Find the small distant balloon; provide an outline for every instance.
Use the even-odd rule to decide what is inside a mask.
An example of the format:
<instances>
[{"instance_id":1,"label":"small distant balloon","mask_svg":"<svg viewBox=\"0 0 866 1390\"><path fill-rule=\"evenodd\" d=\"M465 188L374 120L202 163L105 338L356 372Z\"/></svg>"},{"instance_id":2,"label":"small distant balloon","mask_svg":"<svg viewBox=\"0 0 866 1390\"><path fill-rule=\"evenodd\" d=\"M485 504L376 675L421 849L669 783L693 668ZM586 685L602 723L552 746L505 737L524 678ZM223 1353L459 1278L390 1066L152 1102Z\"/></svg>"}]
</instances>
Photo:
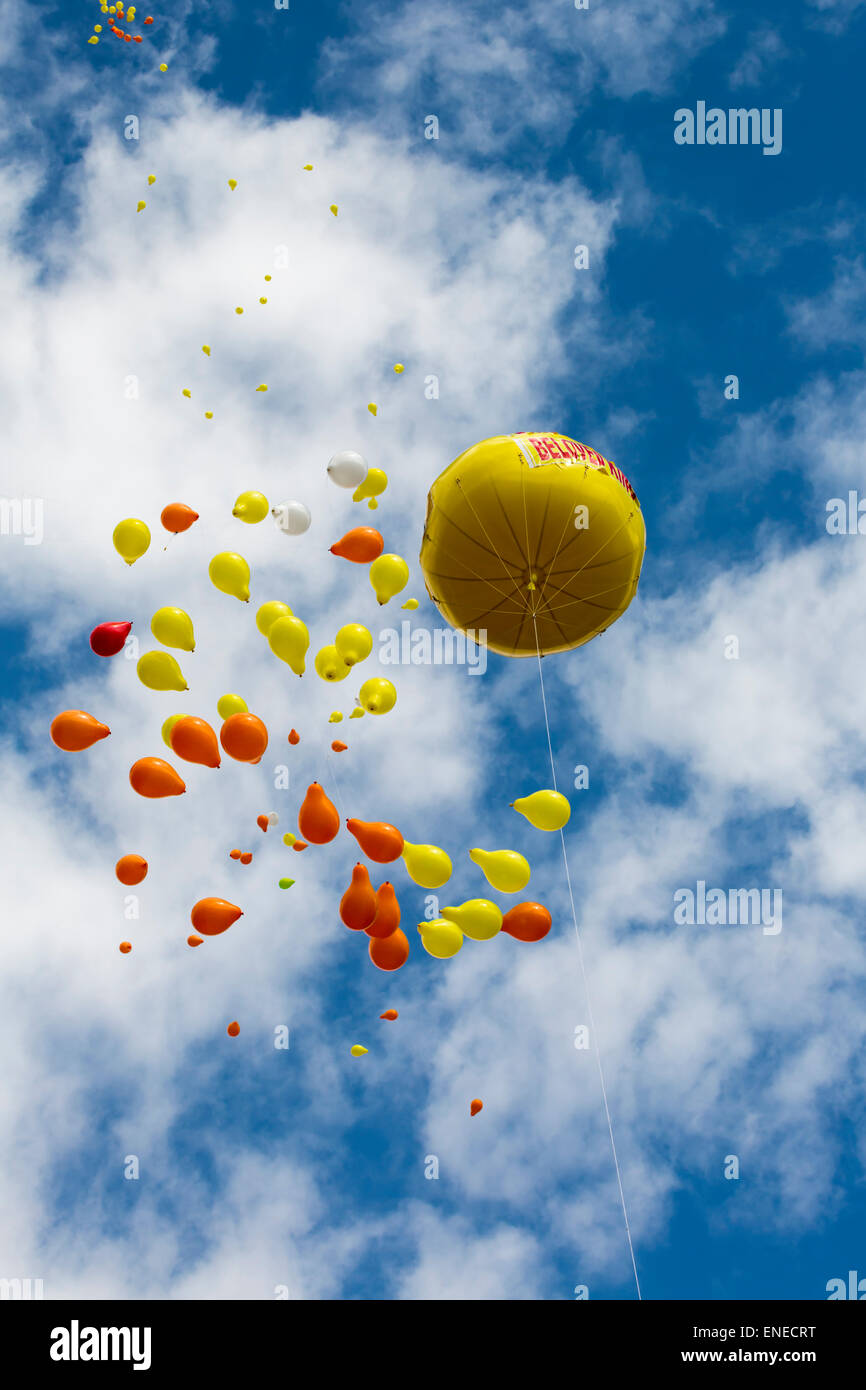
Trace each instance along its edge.
<instances>
[{"instance_id":1,"label":"small distant balloon","mask_svg":"<svg viewBox=\"0 0 866 1390\"><path fill-rule=\"evenodd\" d=\"M389 1009L379 1015L379 1018L388 1021L396 1021L399 1017L397 1009Z\"/></svg>"},{"instance_id":2,"label":"small distant balloon","mask_svg":"<svg viewBox=\"0 0 866 1390\"><path fill-rule=\"evenodd\" d=\"M483 1102L479 1099L476 1098L471 1101L470 1108L470 1115L474 1117L477 1114L483 1109Z\"/></svg>"},{"instance_id":3,"label":"small distant balloon","mask_svg":"<svg viewBox=\"0 0 866 1390\"><path fill-rule=\"evenodd\" d=\"M236 1021L232 1021L227 1028L227 1032L230 1037L237 1037L240 1032L240 1024Z\"/></svg>"},{"instance_id":4,"label":"small distant balloon","mask_svg":"<svg viewBox=\"0 0 866 1390\"><path fill-rule=\"evenodd\" d=\"M355 1044L350 1048L351 1055L356 1058L368 1054L368 1049L359 1044Z\"/></svg>"}]
</instances>

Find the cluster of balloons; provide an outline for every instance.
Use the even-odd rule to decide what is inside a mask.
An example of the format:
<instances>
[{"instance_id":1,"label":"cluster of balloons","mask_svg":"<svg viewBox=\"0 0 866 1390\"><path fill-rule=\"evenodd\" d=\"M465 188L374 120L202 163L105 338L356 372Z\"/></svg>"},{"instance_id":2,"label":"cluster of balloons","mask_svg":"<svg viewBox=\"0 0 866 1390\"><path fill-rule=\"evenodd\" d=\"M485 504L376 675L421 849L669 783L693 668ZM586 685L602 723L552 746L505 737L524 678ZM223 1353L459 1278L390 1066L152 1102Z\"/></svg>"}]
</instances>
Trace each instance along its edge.
<instances>
[{"instance_id":1,"label":"cluster of balloons","mask_svg":"<svg viewBox=\"0 0 866 1390\"><path fill-rule=\"evenodd\" d=\"M127 518L116 524L112 537L114 548L127 564L131 566L146 553L150 546L151 536L150 529L144 521L136 518ZM160 519L164 529L174 535L186 531L199 518L199 514L183 503L171 503L163 509Z\"/></svg>"},{"instance_id":2,"label":"cluster of balloons","mask_svg":"<svg viewBox=\"0 0 866 1390\"><path fill-rule=\"evenodd\" d=\"M144 40L141 34L133 34L123 29L122 24L133 24L136 19L136 8L131 6L125 10L121 0L117 0L117 4L108 4L106 0L101 0L100 7L100 12L106 16L107 27L112 34L124 41L140 43ZM88 43L92 45L98 44L100 34L103 28L102 24L94 24L94 34L88 39ZM146 16L143 22L144 26L152 25L154 21L152 16Z\"/></svg>"},{"instance_id":3,"label":"cluster of balloons","mask_svg":"<svg viewBox=\"0 0 866 1390\"><path fill-rule=\"evenodd\" d=\"M341 488L353 490L353 501L357 502L367 500L369 510L376 510L378 506L378 498L387 489L388 479L383 470L369 467L362 455L354 451L346 450L334 455L326 468L331 481Z\"/></svg>"}]
</instances>

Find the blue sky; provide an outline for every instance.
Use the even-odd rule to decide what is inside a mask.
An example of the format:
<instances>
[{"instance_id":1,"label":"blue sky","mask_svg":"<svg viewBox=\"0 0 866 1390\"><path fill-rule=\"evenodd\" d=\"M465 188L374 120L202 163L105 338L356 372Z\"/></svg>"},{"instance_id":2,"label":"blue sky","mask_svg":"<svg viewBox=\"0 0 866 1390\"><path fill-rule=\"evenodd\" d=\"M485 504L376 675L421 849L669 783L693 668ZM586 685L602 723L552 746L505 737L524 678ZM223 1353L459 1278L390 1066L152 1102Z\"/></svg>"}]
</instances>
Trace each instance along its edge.
<instances>
[{"instance_id":1,"label":"blue sky","mask_svg":"<svg viewBox=\"0 0 866 1390\"><path fill-rule=\"evenodd\" d=\"M246 611L208 586L208 558L239 548L253 566L253 604L284 596L322 645L345 620L383 626L365 578L331 562L326 546L351 525L374 522L409 563L419 625L437 625L417 564L427 487L460 450L492 434L544 426L593 445L625 471L640 497L649 539L638 600L603 640L544 664L558 785L570 791L576 764L590 768L565 837L642 1291L646 1298L822 1298L827 1280L864 1267L864 798L862 537L827 535L826 503L863 486L864 167L855 154L866 5L593 2L332 4L173 6L141 46L84 42L100 11L97 2L49 11L0 3L4 207L0 235L7 331L0 355L5 497L44 500L43 543L1 536L5 841L16 873L3 928L4 1153L2 1274L45 1279L46 1296L265 1298L495 1298L635 1297L594 1058L571 1046L586 1009L559 848L523 836L535 896L555 912L551 937L531 948L502 937L441 963L416 944L425 895L402 874L397 887L413 950L405 970L386 980L334 914L354 856L348 836L298 857L254 827L262 809L290 827L308 781L322 779L344 814L397 822L409 839L446 845L455 863L452 902L486 891L464 850L516 842L511 800L550 780L535 664L492 657L482 678L454 668L399 668L394 714L353 724L344 761L328 754L337 691L278 669ZM267 722L273 750L260 768L189 769L187 798L137 805L125 775L135 757L162 752L161 720L183 708L216 722L216 698L236 688ZM198 631L188 697L145 692L123 657L99 663L86 644L96 622L129 617L145 649L150 613L167 602L190 610ZM696 883L782 889L784 929L677 927L672 894ZM674 111L697 105L783 109L783 152L674 144ZM176 499L201 511L196 528L126 571L110 546L113 524ZM231 519L233 498L247 487L308 502L315 523L298 542ZM326 484L325 462L341 448L360 449L390 480L375 517ZM65 759L46 739L52 714L73 706L105 718L113 737L87 754ZM242 923L194 953L184 946L191 903L212 893L242 904ZM139 921L126 922L112 864L131 849L149 858ZM256 851L248 871L227 860L235 843ZM291 766L289 792L274 789L277 762ZM123 1180L125 1155L140 1157L141 1179ZM727 1154L739 1155L740 1180L722 1179ZM271 1043L278 1025L291 1028L287 1053ZM139 116L140 139L123 139L127 115Z\"/></svg>"}]
</instances>

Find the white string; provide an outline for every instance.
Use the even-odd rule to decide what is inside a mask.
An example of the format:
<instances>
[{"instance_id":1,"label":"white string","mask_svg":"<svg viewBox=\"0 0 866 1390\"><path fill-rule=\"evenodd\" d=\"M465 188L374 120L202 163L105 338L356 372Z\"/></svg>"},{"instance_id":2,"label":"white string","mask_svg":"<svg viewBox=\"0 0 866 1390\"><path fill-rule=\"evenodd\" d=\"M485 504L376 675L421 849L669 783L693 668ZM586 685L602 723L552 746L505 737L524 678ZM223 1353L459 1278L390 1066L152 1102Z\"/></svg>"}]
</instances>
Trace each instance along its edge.
<instances>
[{"instance_id":1,"label":"white string","mask_svg":"<svg viewBox=\"0 0 866 1390\"><path fill-rule=\"evenodd\" d=\"M577 945L579 962L587 1005L587 1009L597 1062L601 1091L624 1220L628 1245L636 1287L638 1300L642 1301L642 1297L623 1186L616 1148L603 1071L599 1041L593 1014L579 928L577 922L575 905L568 863L564 831L561 827L560 834L563 860ZM554 790L558 790L544 686L536 620L533 612L533 625L535 632L537 660L549 755Z\"/></svg>"}]
</instances>

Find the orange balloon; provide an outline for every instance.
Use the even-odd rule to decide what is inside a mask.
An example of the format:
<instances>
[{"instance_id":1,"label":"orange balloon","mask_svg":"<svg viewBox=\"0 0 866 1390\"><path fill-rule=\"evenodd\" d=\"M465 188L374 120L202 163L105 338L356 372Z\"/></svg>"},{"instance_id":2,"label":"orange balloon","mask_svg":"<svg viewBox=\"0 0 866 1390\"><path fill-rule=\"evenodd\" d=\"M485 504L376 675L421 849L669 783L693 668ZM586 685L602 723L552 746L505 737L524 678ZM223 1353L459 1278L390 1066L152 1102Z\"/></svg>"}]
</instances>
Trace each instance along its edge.
<instances>
[{"instance_id":1,"label":"orange balloon","mask_svg":"<svg viewBox=\"0 0 866 1390\"><path fill-rule=\"evenodd\" d=\"M96 742L109 736L110 729L87 712L79 710L68 710L56 715L50 727L50 735L56 746L67 752L82 751L90 747Z\"/></svg>"},{"instance_id":2,"label":"orange balloon","mask_svg":"<svg viewBox=\"0 0 866 1390\"><path fill-rule=\"evenodd\" d=\"M191 910L191 922L196 931L206 936L215 936L224 932L243 914L240 908L220 898L206 898L197 902Z\"/></svg>"},{"instance_id":3,"label":"orange balloon","mask_svg":"<svg viewBox=\"0 0 866 1390\"><path fill-rule=\"evenodd\" d=\"M232 1037L237 1037L240 1031L240 1027L238 1021L234 1021L228 1025L227 1030L228 1035Z\"/></svg>"},{"instance_id":4,"label":"orange balloon","mask_svg":"<svg viewBox=\"0 0 866 1390\"><path fill-rule=\"evenodd\" d=\"M245 852L240 855L240 862L244 865L248 865L252 860L253 856L251 852Z\"/></svg>"},{"instance_id":5,"label":"orange balloon","mask_svg":"<svg viewBox=\"0 0 866 1390\"><path fill-rule=\"evenodd\" d=\"M330 547L330 553L358 564L370 563L381 555L384 549L383 536L373 527L358 527L345 534L340 540Z\"/></svg>"},{"instance_id":6,"label":"orange balloon","mask_svg":"<svg viewBox=\"0 0 866 1390\"><path fill-rule=\"evenodd\" d=\"M474 1116L482 1110L483 1106L483 1102L479 1099L471 1100L470 1111L471 1116Z\"/></svg>"},{"instance_id":7,"label":"orange balloon","mask_svg":"<svg viewBox=\"0 0 866 1390\"><path fill-rule=\"evenodd\" d=\"M348 745L338 740L334 740L331 745L331 749L335 752L347 751Z\"/></svg>"},{"instance_id":8,"label":"orange balloon","mask_svg":"<svg viewBox=\"0 0 866 1390\"><path fill-rule=\"evenodd\" d=\"M132 767L129 774L130 784L138 794L151 799L183 794L186 790L185 784L173 767L161 758L147 757L138 760Z\"/></svg>"},{"instance_id":9,"label":"orange balloon","mask_svg":"<svg viewBox=\"0 0 866 1390\"><path fill-rule=\"evenodd\" d=\"M237 761L252 762L259 760L268 746L268 732L262 720L250 713L237 713L232 715L223 723L220 733L220 741L225 752Z\"/></svg>"},{"instance_id":10,"label":"orange balloon","mask_svg":"<svg viewBox=\"0 0 866 1390\"><path fill-rule=\"evenodd\" d=\"M204 719L193 716L183 716L172 725L169 735L169 741L174 752L184 760L211 768L220 768L220 758L216 735L212 727Z\"/></svg>"},{"instance_id":11,"label":"orange balloon","mask_svg":"<svg viewBox=\"0 0 866 1390\"><path fill-rule=\"evenodd\" d=\"M196 947L203 943L203 938L196 935L190 935L187 939L187 944L191 947Z\"/></svg>"},{"instance_id":12,"label":"orange balloon","mask_svg":"<svg viewBox=\"0 0 866 1390\"><path fill-rule=\"evenodd\" d=\"M382 1019L389 1021L394 1021L399 1018L398 1011L390 1008L378 1016Z\"/></svg>"},{"instance_id":13,"label":"orange balloon","mask_svg":"<svg viewBox=\"0 0 866 1390\"><path fill-rule=\"evenodd\" d=\"M148 870L148 862L138 854L128 854L118 860L115 867L116 876L121 883L127 886L133 886L139 884L146 877Z\"/></svg>"},{"instance_id":14,"label":"orange balloon","mask_svg":"<svg viewBox=\"0 0 866 1390\"><path fill-rule=\"evenodd\" d=\"M269 824L268 815L262 814L257 817L256 824L265 833L267 832Z\"/></svg>"},{"instance_id":15,"label":"orange balloon","mask_svg":"<svg viewBox=\"0 0 866 1390\"><path fill-rule=\"evenodd\" d=\"M318 783L314 782L308 788L298 815L298 823L301 834L307 842L319 845L332 841L339 832L340 824L339 813Z\"/></svg>"},{"instance_id":16,"label":"orange balloon","mask_svg":"<svg viewBox=\"0 0 866 1390\"><path fill-rule=\"evenodd\" d=\"M368 823L355 819L349 819L346 826L356 839L365 855L376 863L386 863L394 861L401 855L404 844L403 836L394 826L387 823Z\"/></svg>"},{"instance_id":17,"label":"orange balloon","mask_svg":"<svg viewBox=\"0 0 866 1390\"><path fill-rule=\"evenodd\" d=\"M126 941L119 943L119 948L120 952L126 954L130 952L132 948L131 942Z\"/></svg>"},{"instance_id":18,"label":"orange balloon","mask_svg":"<svg viewBox=\"0 0 866 1390\"><path fill-rule=\"evenodd\" d=\"M535 942L544 938L551 929L552 919L550 912L541 904L536 902L525 902L516 905L507 912L503 918L501 930L516 939L525 942Z\"/></svg>"},{"instance_id":19,"label":"orange balloon","mask_svg":"<svg viewBox=\"0 0 866 1390\"><path fill-rule=\"evenodd\" d=\"M163 526L166 530L174 534L185 532L199 518L199 514L184 504L180 503L168 504L163 510L160 519Z\"/></svg>"},{"instance_id":20,"label":"orange balloon","mask_svg":"<svg viewBox=\"0 0 866 1390\"><path fill-rule=\"evenodd\" d=\"M300 736L293 727L288 736L288 741L292 746L297 745L300 741Z\"/></svg>"},{"instance_id":21,"label":"orange balloon","mask_svg":"<svg viewBox=\"0 0 866 1390\"><path fill-rule=\"evenodd\" d=\"M371 937L369 943L369 955L371 960L381 971L395 971L404 965L409 955L409 941L401 929L397 929L389 938L382 939Z\"/></svg>"},{"instance_id":22,"label":"orange balloon","mask_svg":"<svg viewBox=\"0 0 866 1390\"><path fill-rule=\"evenodd\" d=\"M304 841L299 839L294 841L291 847L294 851L300 852L306 849L309 845Z\"/></svg>"},{"instance_id":23,"label":"orange balloon","mask_svg":"<svg viewBox=\"0 0 866 1390\"><path fill-rule=\"evenodd\" d=\"M354 866L351 883L341 899L339 910L340 918L349 929L355 931L363 931L374 921L377 909L377 900L375 892L370 881L367 868L359 862Z\"/></svg>"},{"instance_id":24,"label":"orange balloon","mask_svg":"<svg viewBox=\"0 0 866 1390\"><path fill-rule=\"evenodd\" d=\"M238 849L233 849L230 853L230 858L234 860L241 859L242 851Z\"/></svg>"},{"instance_id":25,"label":"orange balloon","mask_svg":"<svg viewBox=\"0 0 866 1390\"><path fill-rule=\"evenodd\" d=\"M373 921L366 929L367 934L372 938L384 939L392 935L399 926L401 913L399 905L392 883L385 881L376 892L377 910L376 916Z\"/></svg>"}]
</instances>

